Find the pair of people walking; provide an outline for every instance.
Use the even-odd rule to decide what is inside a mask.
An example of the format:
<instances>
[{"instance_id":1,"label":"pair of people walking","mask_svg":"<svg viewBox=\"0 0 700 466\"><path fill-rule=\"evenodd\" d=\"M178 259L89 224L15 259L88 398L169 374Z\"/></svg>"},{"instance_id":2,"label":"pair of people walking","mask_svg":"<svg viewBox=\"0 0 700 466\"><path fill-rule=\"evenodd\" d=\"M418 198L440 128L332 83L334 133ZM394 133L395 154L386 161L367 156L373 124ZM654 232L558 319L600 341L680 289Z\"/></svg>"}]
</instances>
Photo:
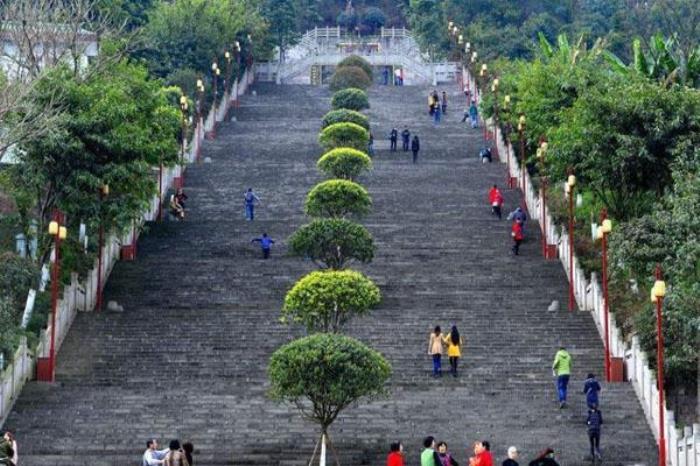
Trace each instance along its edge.
<instances>
[{"instance_id":1,"label":"pair of people walking","mask_svg":"<svg viewBox=\"0 0 700 466\"><path fill-rule=\"evenodd\" d=\"M525 229L524 229L527 216L521 207L517 207L514 211L509 214L507 218L512 221L511 231L511 235L514 243L512 247L512 251L514 255L519 255L519 249L521 244L524 239Z\"/></svg>"},{"instance_id":2,"label":"pair of people walking","mask_svg":"<svg viewBox=\"0 0 700 466\"><path fill-rule=\"evenodd\" d=\"M464 112L462 122L464 123L469 117L470 121L471 128L478 128L478 108L475 101L472 100L468 108Z\"/></svg>"},{"instance_id":3,"label":"pair of people walking","mask_svg":"<svg viewBox=\"0 0 700 466\"><path fill-rule=\"evenodd\" d=\"M446 345L447 353L449 359L450 369L450 373L453 377L457 377L458 365L459 358L461 358L461 348L463 344L463 340L456 326L457 325L453 325L450 331L447 335L443 335L440 326L436 326L429 336L428 349L428 354L432 357L433 367L433 377L442 377L442 356Z\"/></svg>"},{"instance_id":4,"label":"pair of people walking","mask_svg":"<svg viewBox=\"0 0 700 466\"><path fill-rule=\"evenodd\" d=\"M420 462L421 466L459 466L459 463L454 459L454 455L449 452L447 442L441 441L436 443L434 436L429 436L424 439L423 444L424 449L421 453Z\"/></svg>"}]
</instances>

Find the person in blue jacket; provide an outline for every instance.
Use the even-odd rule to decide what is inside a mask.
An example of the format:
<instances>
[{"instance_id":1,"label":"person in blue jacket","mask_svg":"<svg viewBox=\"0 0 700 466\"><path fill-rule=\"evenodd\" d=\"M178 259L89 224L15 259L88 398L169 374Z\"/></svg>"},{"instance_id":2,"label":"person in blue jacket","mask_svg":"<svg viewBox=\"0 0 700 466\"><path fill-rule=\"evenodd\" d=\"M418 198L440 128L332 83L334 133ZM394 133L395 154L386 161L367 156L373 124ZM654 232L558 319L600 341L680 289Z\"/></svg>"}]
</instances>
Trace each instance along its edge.
<instances>
[{"instance_id":1,"label":"person in blue jacket","mask_svg":"<svg viewBox=\"0 0 700 466\"><path fill-rule=\"evenodd\" d=\"M598 395L601 390L601 387L599 383L596 379L594 373L589 373L584 383L583 393L586 395L586 402L588 407L591 408L594 406L599 406L599 400Z\"/></svg>"},{"instance_id":2,"label":"person in blue jacket","mask_svg":"<svg viewBox=\"0 0 700 466\"><path fill-rule=\"evenodd\" d=\"M266 234L268 233L263 233L261 237L255 238L251 240L251 243L260 242L261 248L263 255L263 259L268 259L270 254L271 246L275 241Z\"/></svg>"}]
</instances>

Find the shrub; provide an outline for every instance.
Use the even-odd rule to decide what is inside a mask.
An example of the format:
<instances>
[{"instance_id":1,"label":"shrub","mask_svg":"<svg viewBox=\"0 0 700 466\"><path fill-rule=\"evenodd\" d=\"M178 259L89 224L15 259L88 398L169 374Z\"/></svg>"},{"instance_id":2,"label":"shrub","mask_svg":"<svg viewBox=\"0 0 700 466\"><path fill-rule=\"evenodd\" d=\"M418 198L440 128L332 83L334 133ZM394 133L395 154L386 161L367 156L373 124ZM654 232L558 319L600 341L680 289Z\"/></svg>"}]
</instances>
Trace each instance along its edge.
<instances>
[{"instance_id":1,"label":"shrub","mask_svg":"<svg viewBox=\"0 0 700 466\"><path fill-rule=\"evenodd\" d=\"M287 343L272 354L268 370L270 385L269 395L273 400L284 401L296 406L305 417L320 425L322 435L327 435L328 428L343 409L366 397L372 398L386 394L385 384L391 375L391 366L381 354L356 340L342 335L332 334L316 334Z\"/></svg>"},{"instance_id":2,"label":"shrub","mask_svg":"<svg viewBox=\"0 0 700 466\"><path fill-rule=\"evenodd\" d=\"M316 217L344 217L348 215L362 216L367 214L371 209L372 201L366 189L353 181L338 179L332 179L318 184L308 193L306 201L305 210L307 214Z\"/></svg>"},{"instance_id":3,"label":"shrub","mask_svg":"<svg viewBox=\"0 0 700 466\"><path fill-rule=\"evenodd\" d=\"M358 67L362 69L371 82L373 76L373 72L371 64L365 59L359 56L355 55L351 55L340 61L337 66L336 70L346 67Z\"/></svg>"},{"instance_id":4,"label":"shrub","mask_svg":"<svg viewBox=\"0 0 700 466\"><path fill-rule=\"evenodd\" d=\"M326 151L340 147L350 147L359 150L366 151L368 146L369 138L369 132L362 127L353 123L345 122L331 125L323 129L319 136L319 142Z\"/></svg>"},{"instance_id":5,"label":"shrub","mask_svg":"<svg viewBox=\"0 0 700 466\"><path fill-rule=\"evenodd\" d=\"M344 219L317 219L299 228L289 239L289 249L292 255L309 258L321 268L342 269L349 263L356 260L362 263L368 263L373 259L374 247L372 236L363 226Z\"/></svg>"},{"instance_id":6,"label":"shrub","mask_svg":"<svg viewBox=\"0 0 700 466\"><path fill-rule=\"evenodd\" d=\"M370 157L363 152L355 149L344 147L340 147L327 152L321 157L317 163L317 168L331 177L344 179L355 180L364 170L371 170L372 164Z\"/></svg>"},{"instance_id":7,"label":"shrub","mask_svg":"<svg viewBox=\"0 0 700 466\"><path fill-rule=\"evenodd\" d=\"M333 109L339 109L343 108L357 111L370 108L367 94L362 89L350 88L349 88L338 91L333 95L331 103Z\"/></svg>"},{"instance_id":8,"label":"shrub","mask_svg":"<svg viewBox=\"0 0 700 466\"><path fill-rule=\"evenodd\" d=\"M11 252L0 253L0 297L7 297L18 311L23 308L29 289L36 286L36 282L39 275L39 268L31 259L23 258L16 254Z\"/></svg>"},{"instance_id":9,"label":"shrub","mask_svg":"<svg viewBox=\"0 0 700 466\"><path fill-rule=\"evenodd\" d=\"M331 78L329 86L331 90L336 91L348 88L366 89L371 86L371 80L363 70L364 69L354 66L345 66L347 67L338 68Z\"/></svg>"},{"instance_id":10,"label":"shrub","mask_svg":"<svg viewBox=\"0 0 700 466\"><path fill-rule=\"evenodd\" d=\"M339 109L337 110L333 110L329 112L323 117L322 124L322 128L325 128L333 124L344 122L349 122L354 123L368 130L370 129L368 117L363 114L353 110L343 109Z\"/></svg>"},{"instance_id":11,"label":"shrub","mask_svg":"<svg viewBox=\"0 0 700 466\"><path fill-rule=\"evenodd\" d=\"M372 281L359 272L348 270L342 271L315 271L300 279L286 295L282 312L281 320L285 323L295 322L304 325L310 334L317 331L338 333L343 325L353 317L365 315L380 302L380 291Z\"/></svg>"}]
</instances>

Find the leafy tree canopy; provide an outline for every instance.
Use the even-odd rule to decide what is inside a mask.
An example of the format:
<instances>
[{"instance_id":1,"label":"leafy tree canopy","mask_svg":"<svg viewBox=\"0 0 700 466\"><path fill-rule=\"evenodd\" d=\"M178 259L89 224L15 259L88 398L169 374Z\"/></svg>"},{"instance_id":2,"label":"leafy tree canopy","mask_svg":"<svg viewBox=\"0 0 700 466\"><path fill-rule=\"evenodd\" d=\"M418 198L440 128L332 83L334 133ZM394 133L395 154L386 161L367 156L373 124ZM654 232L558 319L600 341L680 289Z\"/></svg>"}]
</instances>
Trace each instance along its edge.
<instances>
[{"instance_id":1,"label":"leafy tree canopy","mask_svg":"<svg viewBox=\"0 0 700 466\"><path fill-rule=\"evenodd\" d=\"M372 169L372 162L368 155L361 151L350 148L340 147L327 152L321 157L317 163L319 169L331 177L352 180L356 179L361 173Z\"/></svg>"},{"instance_id":2,"label":"leafy tree canopy","mask_svg":"<svg viewBox=\"0 0 700 466\"><path fill-rule=\"evenodd\" d=\"M350 215L360 217L370 213L372 202L367 190L360 185L350 180L338 179L333 179L319 183L311 190L307 196L305 208L307 214L314 217L345 217Z\"/></svg>"},{"instance_id":3,"label":"leafy tree canopy","mask_svg":"<svg viewBox=\"0 0 700 466\"><path fill-rule=\"evenodd\" d=\"M289 239L289 247L292 254L302 257L308 257L322 268L343 269L348 263L355 261L366 263L371 261L374 255L374 246L372 237L365 227L344 219L318 219L299 228Z\"/></svg>"}]
</instances>

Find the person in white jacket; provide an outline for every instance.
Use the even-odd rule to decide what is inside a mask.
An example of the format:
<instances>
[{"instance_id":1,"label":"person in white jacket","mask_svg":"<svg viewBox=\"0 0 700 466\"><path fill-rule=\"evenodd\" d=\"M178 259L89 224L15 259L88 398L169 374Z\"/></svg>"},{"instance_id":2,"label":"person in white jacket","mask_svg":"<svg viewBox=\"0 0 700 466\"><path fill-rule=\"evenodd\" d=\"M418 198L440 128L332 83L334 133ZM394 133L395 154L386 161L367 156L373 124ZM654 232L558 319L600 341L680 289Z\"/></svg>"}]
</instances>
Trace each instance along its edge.
<instances>
[{"instance_id":1,"label":"person in white jacket","mask_svg":"<svg viewBox=\"0 0 700 466\"><path fill-rule=\"evenodd\" d=\"M151 439L147 441L147 448L143 456L142 466L156 466L164 464L164 459L169 450L169 449L158 450L158 443L156 439Z\"/></svg>"}]
</instances>

